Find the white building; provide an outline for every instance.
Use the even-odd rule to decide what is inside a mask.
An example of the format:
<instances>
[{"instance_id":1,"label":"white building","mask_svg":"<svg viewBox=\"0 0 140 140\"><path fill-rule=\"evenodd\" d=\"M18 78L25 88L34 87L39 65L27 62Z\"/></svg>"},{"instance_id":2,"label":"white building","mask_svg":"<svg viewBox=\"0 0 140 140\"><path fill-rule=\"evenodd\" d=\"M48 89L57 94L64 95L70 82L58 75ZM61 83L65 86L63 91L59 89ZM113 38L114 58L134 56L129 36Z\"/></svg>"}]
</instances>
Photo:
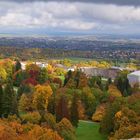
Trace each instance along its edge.
<instances>
[{"instance_id":1,"label":"white building","mask_svg":"<svg viewBox=\"0 0 140 140\"><path fill-rule=\"evenodd\" d=\"M136 84L138 84L140 88L140 71L136 71L134 72L133 72L129 74L128 73L127 79L128 77L129 82L132 87Z\"/></svg>"},{"instance_id":2,"label":"white building","mask_svg":"<svg viewBox=\"0 0 140 140\"><path fill-rule=\"evenodd\" d=\"M38 67L43 68L47 67L48 65L48 63L44 62L33 62L34 65L35 63ZM25 70L26 68L27 62L21 62L21 66L22 70Z\"/></svg>"},{"instance_id":3,"label":"white building","mask_svg":"<svg viewBox=\"0 0 140 140\"><path fill-rule=\"evenodd\" d=\"M42 62L35 62L35 64L41 68L44 68L48 66L48 63Z\"/></svg>"},{"instance_id":4,"label":"white building","mask_svg":"<svg viewBox=\"0 0 140 140\"><path fill-rule=\"evenodd\" d=\"M26 68L26 64L28 63L24 62L21 62L21 66L22 70L25 70Z\"/></svg>"}]
</instances>

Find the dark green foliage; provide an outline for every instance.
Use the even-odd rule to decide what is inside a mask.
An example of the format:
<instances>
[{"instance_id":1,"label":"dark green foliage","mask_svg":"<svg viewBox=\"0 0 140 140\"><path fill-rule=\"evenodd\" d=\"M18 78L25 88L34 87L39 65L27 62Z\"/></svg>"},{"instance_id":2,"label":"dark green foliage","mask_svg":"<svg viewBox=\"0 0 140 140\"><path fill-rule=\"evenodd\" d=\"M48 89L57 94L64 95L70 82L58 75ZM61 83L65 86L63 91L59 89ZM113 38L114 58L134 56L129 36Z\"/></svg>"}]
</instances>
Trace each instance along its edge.
<instances>
[{"instance_id":1,"label":"dark green foliage","mask_svg":"<svg viewBox=\"0 0 140 140\"><path fill-rule=\"evenodd\" d=\"M92 93L90 88L88 87L84 88L83 87L82 96L82 102L84 103L86 115L90 118L91 118L91 117L95 111L96 109L96 102L95 97Z\"/></svg>"},{"instance_id":2,"label":"dark green foliage","mask_svg":"<svg viewBox=\"0 0 140 140\"><path fill-rule=\"evenodd\" d=\"M108 84L111 84L112 83L112 79L110 77L108 80Z\"/></svg>"},{"instance_id":3,"label":"dark green foliage","mask_svg":"<svg viewBox=\"0 0 140 140\"><path fill-rule=\"evenodd\" d=\"M112 84L112 79L110 78L108 78L108 80L105 84L105 90L107 91L109 87L110 84Z\"/></svg>"},{"instance_id":4,"label":"dark green foliage","mask_svg":"<svg viewBox=\"0 0 140 140\"><path fill-rule=\"evenodd\" d=\"M16 108L14 108L14 100L15 102L14 97L14 92L13 87L11 82L7 83L7 84L4 89L3 103L2 108L3 106L3 116L7 118L9 116L7 115L14 114L16 111L15 112Z\"/></svg>"},{"instance_id":5,"label":"dark green foliage","mask_svg":"<svg viewBox=\"0 0 140 140\"><path fill-rule=\"evenodd\" d=\"M38 75L37 79L40 84L41 84L45 83L48 79L48 73L46 68L41 68Z\"/></svg>"},{"instance_id":6,"label":"dark green foliage","mask_svg":"<svg viewBox=\"0 0 140 140\"><path fill-rule=\"evenodd\" d=\"M14 92L12 102L12 106L11 110L12 114L14 114L18 115L18 107L17 96Z\"/></svg>"},{"instance_id":7,"label":"dark green foliage","mask_svg":"<svg viewBox=\"0 0 140 140\"><path fill-rule=\"evenodd\" d=\"M71 121L73 125L73 126L78 127L78 121L79 123L78 119L79 121L78 107L78 100L79 98L77 94L74 94L71 107Z\"/></svg>"},{"instance_id":8,"label":"dark green foliage","mask_svg":"<svg viewBox=\"0 0 140 140\"><path fill-rule=\"evenodd\" d=\"M17 94L17 99L19 100L23 93L28 94L32 93L32 89L29 85L23 84L22 83L18 89Z\"/></svg>"},{"instance_id":9,"label":"dark green foliage","mask_svg":"<svg viewBox=\"0 0 140 140\"><path fill-rule=\"evenodd\" d=\"M20 69L21 71L21 64L19 60L17 60L15 66L15 72L19 71Z\"/></svg>"},{"instance_id":10,"label":"dark green foliage","mask_svg":"<svg viewBox=\"0 0 140 140\"><path fill-rule=\"evenodd\" d=\"M27 79L28 77L27 73L25 71L19 70L21 71L17 71L14 75L14 86L18 87L22 84L23 80Z\"/></svg>"},{"instance_id":11,"label":"dark green foliage","mask_svg":"<svg viewBox=\"0 0 140 140\"><path fill-rule=\"evenodd\" d=\"M71 70L69 71L68 72L65 78L64 83L64 87L70 79L71 77L72 79L72 71Z\"/></svg>"},{"instance_id":12,"label":"dark green foliage","mask_svg":"<svg viewBox=\"0 0 140 140\"><path fill-rule=\"evenodd\" d=\"M78 88L80 79L80 71L77 71L77 72L74 79L76 82L76 88Z\"/></svg>"},{"instance_id":13,"label":"dark green foliage","mask_svg":"<svg viewBox=\"0 0 140 140\"><path fill-rule=\"evenodd\" d=\"M94 76L90 78L88 83L90 87L99 87L101 90L103 88L101 76Z\"/></svg>"},{"instance_id":14,"label":"dark green foliage","mask_svg":"<svg viewBox=\"0 0 140 140\"><path fill-rule=\"evenodd\" d=\"M2 117L3 111L3 89L1 84L0 86L0 117Z\"/></svg>"},{"instance_id":15,"label":"dark green foliage","mask_svg":"<svg viewBox=\"0 0 140 140\"><path fill-rule=\"evenodd\" d=\"M131 95L132 90L127 77L128 72L127 71L123 71L123 72L119 74L115 80L115 83L118 89L121 91L122 95L126 97L127 96Z\"/></svg>"}]
</instances>

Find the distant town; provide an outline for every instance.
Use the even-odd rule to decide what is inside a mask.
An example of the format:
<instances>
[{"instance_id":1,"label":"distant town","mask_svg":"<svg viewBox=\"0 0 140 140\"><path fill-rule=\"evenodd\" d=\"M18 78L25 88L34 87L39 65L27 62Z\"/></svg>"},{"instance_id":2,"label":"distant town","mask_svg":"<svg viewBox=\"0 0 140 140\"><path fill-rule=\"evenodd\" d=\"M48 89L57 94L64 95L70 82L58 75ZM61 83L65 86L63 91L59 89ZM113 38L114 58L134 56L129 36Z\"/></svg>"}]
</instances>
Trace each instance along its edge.
<instances>
[{"instance_id":1,"label":"distant town","mask_svg":"<svg viewBox=\"0 0 140 140\"><path fill-rule=\"evenodd\" d=\"M100 60L105 60L125 63L123 62L139 61L140 59L140 48L139 50L140 44L140 40L138 39L112 39L100 38L95 36L79 37L68 36L64 37L0 37L0 46L1 52L0 50L0 55L4 55L5 57L9 56L18 55L18 57L24 57L24 55L26 59L30 59L32 57L39 59L40 58L46 59L49 58L62 58L71 57L86 58ZM32 49L32 54L30 57L26 53L22 54L22 52L26 50L28 48ZM34 50L36 48L38 48L38 51Z\"/></svg>"}]
</instances>

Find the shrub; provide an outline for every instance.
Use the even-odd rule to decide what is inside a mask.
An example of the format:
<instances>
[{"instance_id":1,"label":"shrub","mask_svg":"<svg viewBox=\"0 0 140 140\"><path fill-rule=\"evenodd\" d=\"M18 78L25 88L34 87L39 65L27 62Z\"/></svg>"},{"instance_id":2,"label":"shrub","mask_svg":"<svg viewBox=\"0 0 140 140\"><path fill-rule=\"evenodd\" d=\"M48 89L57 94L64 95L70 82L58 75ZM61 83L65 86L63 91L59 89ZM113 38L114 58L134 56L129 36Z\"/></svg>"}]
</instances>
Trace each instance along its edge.
<instances>
[{"instance_id":1,"label":"shrub","mask_svg":"<svg viewBox=\"0 0 140 140\"><path fill-rule=\"evenodd\" d=\"M25 114L22 114L21 117L24 122L25 121L32 123L38 124L41 118L40 114L37 112L29 112Z\"/></svg>"},{"instance_id":2,"label":"shrub","mask_svg":"<svg viewBox=\"0 0 140 140\"><path fill-rule=\"evenodd\" d=\"M56 125L56 129L60 135L61 136L66 140L76 140L75 131L74 127L72 125L68 119L64 118Z\"/></svg>"}]
</instances>

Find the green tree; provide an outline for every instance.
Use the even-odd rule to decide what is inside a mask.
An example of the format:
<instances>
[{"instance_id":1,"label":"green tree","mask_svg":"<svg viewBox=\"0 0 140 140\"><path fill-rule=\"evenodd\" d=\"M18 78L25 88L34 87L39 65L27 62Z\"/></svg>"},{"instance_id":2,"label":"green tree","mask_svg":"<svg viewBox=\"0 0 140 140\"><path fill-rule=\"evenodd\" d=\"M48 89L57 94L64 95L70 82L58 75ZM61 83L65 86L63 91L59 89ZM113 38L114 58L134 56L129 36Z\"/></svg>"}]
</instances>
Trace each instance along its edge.
<instances>
[{"instance_id":1,"label":"green tree","mask_svg":"<svg viewBox=\"0 0 140 140\"><path fill-rule=\"evenodd\" d=\"M46 68L41 68L39 72L38 78L37 78L40 84L41 84L45 83L48 79L48 73Z\"/></svg>"},{"instance_id":2,"label":"green tree","mask_svg":"<svg viewBox=\"0 0 140 140\"><path fill-rule=\"evenodd\" d=\"M14 92L13 87L11 82L8 82L5 87L4 90L3 105L2 104L3 108L3 116L7 118L8 116L9 115L14 113L15 111L13 107L13 105L14 99L13 101L14 97Z\"/></svg>"},{"instance_id":3,"label":"green tree","mask_svg":"<svg viewBox=\"0 0 140 140\"><path fill-rule=\"evenodd\" d=\"M73 126L78 127L79 114L78 111L78 100L79 98L77 94L74 94L71 107L71 121L73 125Z\"/></svg>"},{"instance_id":4,"label":"green tree","mask_svg":"<svg viewBox=\"0 0 140 140\"><path fill-rule=\"evenodd\" d=\"M91 89L88 87L84 87L82 93L82 100L85 106L86 114L90 117L92 117L92 115L95 111L96 107L96 103L95 96L91 93Z\"/></svg>"},{"instance_id":5,"label":"green tree","mask_svg":"<svg viewBox=\"0 0 140 140\"><path fill-rule=\"evenodd\" d=\"M3 111L3 106L2 108L3 104L3 89L1 84L0 87L0 117L2 117Z\"/></svg>"},{"instance_id":6,"label":"green tree","mask_svg":"<svg viewBox=\"0 0 140 140\"><path fill-rule=\"evenodd\" d=\"M20 69L21 71L21 64L19 60L17 60L15 66L15 72L19 71Z\"/></svg>"},{"instance_id":7,"label":"green tree","mask_svg":"<svg viewBox=\"0 0 140 140\"><path fill-rule=\"evenodd\" d=\"M72 71L70 69L67 73L67 74L64 81L64 86L66 86L66 85L70 79L71 77L72 79Z\"/></svg>"},{"instance_id":8,"label":"green tree","mask_svg":"<svg viewBox=\"0 0 140 140\"><path fill-rule=\"evenodd\" d=\"M14 86L20 87L19 86L21 85L22 81L26 79L27 77L28 79L27 73L21 70L20 70L16 72L15 71L13 78L14 82Z\"/></svg>"},{"instance_id":9,"label":"green tree","mask_svg":"<svg viewBox=\"0 0 140 140\"><path fill-rule=\"evenodd\" d=\"M116 76L115 83L117 87L121 92L123 96L126 96L131 95L131 87L128 80L127 76L128 72L126 71L121 72L117 77Z\"/></svg>"}]
</instances>

